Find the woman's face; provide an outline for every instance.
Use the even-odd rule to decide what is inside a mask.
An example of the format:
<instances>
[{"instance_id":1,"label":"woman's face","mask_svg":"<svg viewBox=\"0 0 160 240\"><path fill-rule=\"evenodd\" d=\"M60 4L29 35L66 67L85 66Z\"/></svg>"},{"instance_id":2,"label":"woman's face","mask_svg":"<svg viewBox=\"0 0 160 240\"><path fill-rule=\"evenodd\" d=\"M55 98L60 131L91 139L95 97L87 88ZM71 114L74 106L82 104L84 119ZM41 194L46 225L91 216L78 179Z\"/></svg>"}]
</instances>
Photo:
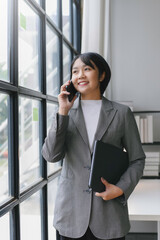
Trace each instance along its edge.
<instances>
[{"instance_id":1,"label":"woman's face","mask_svg":"<svg viewBox=\"0 0 160 240\"><path fill-rule=\"evenodd\" d=\"M104 76L102 76L99 80L99 73L98 69L94 63L92 62L94 69L92 67L85 65L86 64L82 62L80 58L78 58L73 65L72 70L72 81L74 85L78 92L80 92L82 101L83 100L94 100L101 99L100 88L100 80L101 82L104 78Z\"/></svg>"}]
</instances>

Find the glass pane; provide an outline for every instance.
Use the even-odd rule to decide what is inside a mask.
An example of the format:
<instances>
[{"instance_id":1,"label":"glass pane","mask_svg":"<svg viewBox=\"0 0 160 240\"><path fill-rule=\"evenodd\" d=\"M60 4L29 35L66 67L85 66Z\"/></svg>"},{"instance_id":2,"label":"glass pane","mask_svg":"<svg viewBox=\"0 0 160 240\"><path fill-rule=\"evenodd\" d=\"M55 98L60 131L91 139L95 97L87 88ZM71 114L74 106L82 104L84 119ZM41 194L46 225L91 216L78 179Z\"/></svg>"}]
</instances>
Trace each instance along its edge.
<instances>
[{"instance_id":1,"label":"glass pane","mask_svg":"<svg viewBox=\"0 0 160 240\"><path fill-rule=\"evenodd\" d=\"M8 1L6 0L0 0L0 31L1 35L0 44L0 80L9 81L9 44L8 27Z\"/></svg>"},{"instance_id":2,"label":"glass pane","mask_svg":"<svg viewBox=\"0 0 160 240\"><path fill-rule=\"evenodd\" d=\"M19 84L22 86L33 89L34 90L38 90L40 89L40 85L39 74L40 70L39 43L40 38L39 34L39 30L40 20L37 14L22 0L20 0L19 5Z\"/></svg>"},{"instance_id":3,"label":"glass pane","mask_svg":"<svg viewBox=\"0 0 160 240\"><path fill-rule=\"evenodd\" d=\"M58 104L56 103L52 103L48 102L47 105L47 132L48 132L51 126L53 120L53 116L54 114L58 109Z\"/></svg>"},{"instance_id":4,"label":"glass pane","mask_svg":"<svg viewBox=\"0 0 160 240\"><path fill-rule=\"evenodd\" d=\"M9 109L8 102L8 96L5 94L0 93L0 203L1 203L8 198L9 194L9 190L8 173L8 107Z\"/></svg>"},{"instance_id":5,"label":"glass pane","mask_svg":"<svg viewBox=\"0 0 160 240\"><path fill-rule=\"evenodd\" d=\"M40 0L34 0L39 4L40 4Z\"/></svg>"},{"instance_id":6,"label":"glass pane","mask_svg":"<svg viewBox=\"0 0 160 240\"><path fill-rule=\"evenodd\" d=\"M68 40L71 41L71 23L70 18L71 20L70 13L70 0L62 0L62 12L63 20L62 18L63 22L63 33Z\"/></svg>"},{"instance_id":7,"label":"glass pane","mask_svg":"<svg viewBox=\"0 0 160 240\"><path fill-rule=\"evenodd\" d=\"M19 147L20 169L20 183L21 189L22 189L32 184L40 178L40 170L39 149L39 119L40 105L38 101L27 98L21 97L19 99Z\"/></svg>"},{"instance_id":8,"label":"glass pane","mask_svg":"<svg viewBox=\"0 0 160 240\"><path fill-rule=\"evenodd\" d=\"M58 53L59 48L59 44L57 35L47 26L46 31L46 40L47 44L46 48L47 64L46 63L47 69L46 68L47 74L47 94L57 96L59 92L59 76L58 72L59 66L59 51Z\"/></svg>"},{"instance_id":9,"label":"glass pane","mask_svg":"<svg viewBox=\"0 0 160 240\"><path fill-rule=\"evenodd\" d=\"M46 0L46 12L48 16L52 19L57 26L58 26L58 21L57 6L57 0Z\"/></svg>"},{"instance_id":10,"label":"glass pane","mask_svg":"<svg viewBox=\"0 0 160 240\"><path fill-rule=\"evenodd\" d=\"M58 178L55 178L53 181L49 182L48 187L48 228L49 236L49 240L56 240L56 235L55 228L53 226L53 214L55 205L55 201L57 188Z\"/></svg>"},{"instance_id":11,"label":"glass pane","mask_svg":"<svg viewBox=\"0 0 160 240\"><path fill-rule=\"evenodd\" d=\"M21 227L21 239L24 240L29 240L33 239L36 240L40 240L41 238L41 217L40 196L40 192L38 192L34 194L26 200L20 204L20 217L21 223L20 221Z\"/></svg>"},{"instance_id":12,"label":"glass pane","mask_svg":"<svg viewBox=\"0 0 160 240\"><path fill-rule=\"evenodd\" d=\"M10 238L10 234L9 219L9 213L1 217L0 218L0 238L3 240L9 240Z\"/></svg>"},{"instance_id":13,"label":"glass pane","mask_svg":"<svg viewBox=\"0 0 160 240\"><path fill-rule=\"evenodd\" d=\"M67 47L64 43L63 46L63 82L65 82L69 80L70 78L70 71L71 57L69 48L67 48Z\"/></svg>"},{"instance_id":14,"label":"glass pane","mask_svg":"<svg viewBox=\"0 0 160 240\"><path fill-rule=\"evenodd\" d=\"M48 132L51 126L53 120L53 116L56 111L57 111L58 105L56 104L51 103L47 103L47 132ZM49 163L48 161L48 175L52 174L53 173L59 169L61 168L61 163L60 161L55 163Z\"/></svg>"}]
</instances>

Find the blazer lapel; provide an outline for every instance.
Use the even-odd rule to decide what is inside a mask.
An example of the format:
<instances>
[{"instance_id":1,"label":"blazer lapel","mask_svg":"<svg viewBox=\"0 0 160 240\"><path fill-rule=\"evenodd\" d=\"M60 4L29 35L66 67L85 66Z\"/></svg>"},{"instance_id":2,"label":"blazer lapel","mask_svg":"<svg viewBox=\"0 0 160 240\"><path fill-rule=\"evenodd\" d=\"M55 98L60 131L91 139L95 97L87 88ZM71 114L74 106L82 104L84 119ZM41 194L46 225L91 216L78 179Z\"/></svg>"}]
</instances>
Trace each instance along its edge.
<instances>
[{"instance_id":1,"label":"blazer lapel","mask_svg":"<svg viewBox=\"0 0 160 240\"><path fill-rule=\"evenodd\" d=\"M95 143L95 140L100 140L103 136L105 132L106 132L112 121L116 113L116 111L113 107L111 102L105 98L103 96L102 99L102 105L99 118L97 129L95 134L94 141ZM91 152L93 152L93 149L94 145L93 143L92 150Z\"/></svg>"},{"instance_id":2,"label":"blazer lapel","mask_svg":"<svg viewBox=\"0 0 160 240\"><path fill-rule=\"evenodd\" d=\"M106 132L112 121L115 115L117 110L114 109L111 102L104 97L102 97L102 105L99 118L97 129L95 135L93 143L96 140L100 140L103 136L105 132ZM86 128L83 114L80 102L80 101L79 97L75 102L70 112L70 115L76 126L79 132L79 133L90 150L88 136ZM91 150L92 153L93 151L94 143Z\"/></svg>"},{"instance_id":3,"label":"blazer lapel","mask_svg":"<svg viewBox=\"0 0 160 240\"><path fill-rule=\"evenodd\" d=\"M76 126L80 134L84 141L87 145L89 148L89 143L88 136L86 128L83 114L80 102L80 99L77 99L75 103L70 112L70 115Z\"/></svg>"}]
</instances>

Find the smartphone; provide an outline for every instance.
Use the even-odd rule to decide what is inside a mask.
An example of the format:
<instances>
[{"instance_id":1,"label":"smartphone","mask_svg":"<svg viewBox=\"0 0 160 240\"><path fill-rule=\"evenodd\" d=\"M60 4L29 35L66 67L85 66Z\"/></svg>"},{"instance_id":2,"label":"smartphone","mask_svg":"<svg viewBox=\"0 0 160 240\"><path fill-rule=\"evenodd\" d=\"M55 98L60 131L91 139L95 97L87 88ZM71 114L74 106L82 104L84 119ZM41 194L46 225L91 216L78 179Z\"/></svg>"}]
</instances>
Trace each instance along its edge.
<instances>
[{"instance_id":1,"label":"smartphone","mask_svg":"<svg viewBox=\"0 0 160 240\"><path fill-rule=\"evenodd\" d=\"M70 103L71 102L77 92L77 91L74 86L72 82L71 80L70 85L67 85L66 88L67 91L70 92L70 95L68 95L68 99Z\"/></svg>"}]
</instances>

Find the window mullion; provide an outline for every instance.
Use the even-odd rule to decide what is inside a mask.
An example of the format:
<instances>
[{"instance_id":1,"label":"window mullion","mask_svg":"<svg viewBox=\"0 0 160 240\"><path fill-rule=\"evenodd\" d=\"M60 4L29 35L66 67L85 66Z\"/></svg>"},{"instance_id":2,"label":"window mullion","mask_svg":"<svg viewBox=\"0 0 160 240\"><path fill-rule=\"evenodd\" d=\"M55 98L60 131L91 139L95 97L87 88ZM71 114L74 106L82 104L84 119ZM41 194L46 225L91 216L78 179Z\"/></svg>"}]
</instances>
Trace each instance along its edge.
<instances>
[{"instance_id":1,"label":"window mullion","mask_svg":"<svg viewBox=\"0 0 160 240\"><path fill-rule=\"evenodd\" d=\"M62 0L57 0L58 16L58 26L62 33Z\"/></svg>"},{"instance_id":2,"label":"window mullion","mask_svg":"<svg viewBox=\"0 0 160 240\"><path fill-rule=\"evenodd\" d=\"M11 225L10 232L10 239L13 240L20 240L20 218L19 205L18 205L15 207L14 208L10 214L10 227Z\"/></svg>"},{"instance_id":3,"label":"window mullion","mask_svg":"<svg viewBox=\"0 0 160 240\"><path fill-rule=\"evenodd\" d=\"M16 0L10 0L10 35L10 75L11 83L15 86L17 87L18 85L18 1Z\"/></svg>"},{"instance_id":4,"label":"window mullion","mask_svg":"<svg viewBox=\"0 0 160 240\"><path fill-rule=\"evenodd\" d=\"M11 196L12 196L19 202L19 163L18 144L19 140L18 127L18 94L16 93L11 95L10 102L10 115L9 119L10 129L10 138L9 136L10 141L9 152L10 152L9 156L9 170L10 186ZM20 238L20 221L19 208L19 204L10 212L10 228L11 240L19 240Z\"/></svg>"},{"instance_id":5,"label":"window mullion","mask_svg":"<svg viewBox=\"0 0 160 240\"><path fill-rule=\"evenodd\" d=\"M18 88L17 89L17 91L11 94L10 97L10 109L9 124L10 128L9 141L10 142L9 147L10 156L9 161L9 166L10 190L11 196L12 196L19 201L19 164L18 147L19 143L18 124ZM18 87L18 5L18 1L17 0L14 0L10 1L10 36L10 78L11 82L15 87ZM13 240L19 240L20 238L20 222L19 205L16 205L10 213L10 239Z\"/></svg>"},{"instance_id":6,"label":"window mullion","mask_svg":"<svg viewBox=\"0 0 160 240\"><path fill-rule=\"evenodd\" d=\"M63 39L61 34L59 37L59 71L60 87L63 83ZM62 33L62 0L58 0L60 1L57 1L58 13L58 24L59 28L61 31Z\"/></svg>"},{"instance_id":7,"label":"window mullion","mask_svg":"<svg viewBox=\"0 0 160 240\"><path fill-rule=\"evenodd\" d=\"M47 195L48 191L47 193L48 188L47 185L45 185L42 190L41 195L41 213L42 211L41 218L41 222L42 226L41 231L42 240L48 240L48 193Z\"/></svg>"},{"instance_id":8,"label":"window mullion","mask_svg":"<svg viewBox=\"0 0 160 240\"><path fill-rule=\"evenodd\" d=\"M70 21L71 25L70 34L71 44L74 45L73 42L73 0L70 0L69 4L70 4L69 8L70 6Z\"/></svg>"},{"instance_id":9,"label":"window mullion","mask_svg":"<svg viewBox=\"0 0 160 240\"><path fill-rule=\"evenodd\" d=\"M18 148L19 142L18 127L19 129L18 120L18 88L16 92L11 94L10 99L10 115L9 119L10 127L10 161L11 183L11 195L18 199L19 197L19 163ZM13 0L12 2L11 0L11 10L12 8L11 17L11 65L11 70L10 74L11 80L14 86L18 86L18 5L17 0Z\"/></svg>"},{"instance_id":10,"label":"window mullion","mask_svg":"<svg viewBox=\"0 0 160 240\"><path fill-rule=\"evenodd\" d=\"M77 6L77 17L76 15L77 21L77 28L78 30L76 34L77 34L77 50L80 54L81 50L81 0L76 0L78 1Z\"/></svg>"},{"instance_id":11,"label":"window mullion","mask_svg":"<svg viewBox=\"0 0 160 240\"><path fill-rule=\"evenodd\" d=\"M41 89L42 93L46 95L47 91L46 84L47 81L46 60L47 62L46 55L46 13L41 20L40 37L41 41L40 44L41 52L40 50L41 56L40 54L41 72L42 75L41 80ZM42 188L41 195L41 232L42 240L48 240L48 208L47 189L47 185ZM40 152L47 132L47 127L46 120L47 122L46 105L46 98L41 101L40 113L40 117L42 121L40 123L40 130L39 128L40 134ZM40 154L41 170L41 174L42 178L47 179L47 163L43 158L41 154ZM44 0L43 7L45 11L45 2Z\"/></svg>"}]
</instances>

